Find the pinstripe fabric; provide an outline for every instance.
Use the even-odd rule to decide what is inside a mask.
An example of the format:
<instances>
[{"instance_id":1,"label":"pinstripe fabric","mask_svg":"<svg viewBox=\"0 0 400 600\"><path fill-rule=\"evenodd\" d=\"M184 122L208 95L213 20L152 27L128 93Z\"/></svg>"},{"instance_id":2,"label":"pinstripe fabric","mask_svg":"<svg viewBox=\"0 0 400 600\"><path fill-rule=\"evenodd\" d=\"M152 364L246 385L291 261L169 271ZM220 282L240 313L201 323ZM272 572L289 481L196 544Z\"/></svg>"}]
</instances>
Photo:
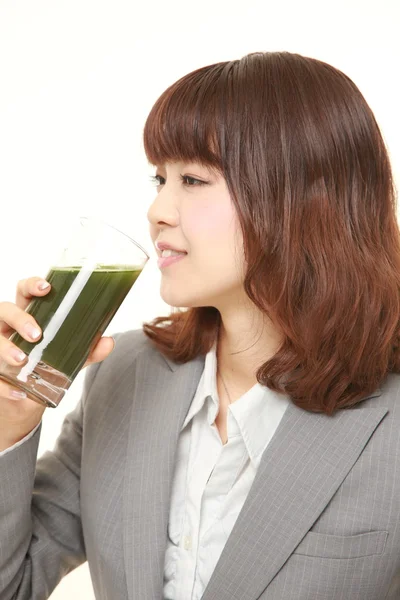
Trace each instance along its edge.
<instances>
[{"instance_id":1,"label":"pinstripe fabric","mask_svg":"<svg viewBox=\"0 0 400 600\"><path fill-rule=\"evenodd\" d=\"M67 417L54 450L43 455L35 466L40 428L27 440L0 457L0 600L45 600L64 575L88 559L96 597L100 600L161 600L172 476L179 434L205 365L202 356L182 366L163 358L139 330L117 334L115 351L102 363L88 367L81 401ZM354 409L341 411L333 417L302 411L290 403L261 460L256 477L203 596L203 600L394 600L400 598L400 438L399 375L390 374L384 384Z\"/></svg>"}]
</instances>

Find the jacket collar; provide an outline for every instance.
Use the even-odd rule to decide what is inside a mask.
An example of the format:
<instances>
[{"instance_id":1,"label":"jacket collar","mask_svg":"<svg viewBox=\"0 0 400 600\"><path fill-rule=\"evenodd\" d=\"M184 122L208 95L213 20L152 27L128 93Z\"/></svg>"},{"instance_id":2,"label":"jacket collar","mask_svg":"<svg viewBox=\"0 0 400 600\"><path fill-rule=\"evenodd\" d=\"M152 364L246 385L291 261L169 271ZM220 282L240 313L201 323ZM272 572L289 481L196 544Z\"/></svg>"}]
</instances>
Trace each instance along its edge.
<instances>
[{"instance_id":1,"label":"jacket collar","mask_svg":"<svg viewBox=\"0 0 400 600\"><path fill-rule=\"evenodd\" d=\"M203 596L203 600L231 600L232 596L247 600L256 600L271 581L329 502L359 456L375 429L388 411L385 407L361 403L354 409L340 411L331 417L302 410L290 403L272 439L263 454L254 482ZM131 370L132 408L125 471L123 505L124 556L128 590L131 599L161 597L170 505L170 497L178 438L204 368L204 356L182 365L176 365L152 349L152 357L143 352ZM382 395L378 388L369 398Z\"/></svg>"}]
</instances>

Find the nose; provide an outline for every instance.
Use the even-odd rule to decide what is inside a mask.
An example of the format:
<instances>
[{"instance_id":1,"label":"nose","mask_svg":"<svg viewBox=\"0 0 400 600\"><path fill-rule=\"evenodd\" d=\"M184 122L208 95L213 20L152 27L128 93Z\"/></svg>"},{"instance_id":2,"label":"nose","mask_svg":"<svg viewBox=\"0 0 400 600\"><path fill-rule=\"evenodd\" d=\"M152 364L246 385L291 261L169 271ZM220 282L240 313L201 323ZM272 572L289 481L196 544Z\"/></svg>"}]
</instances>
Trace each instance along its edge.
<instances>
[{"instance_id":1,"label":"nose","mask_svg":"<svg viewBox=\"0 0 400 600\"><path fill-rule=\"evenodd\" d=\"M176 204L170 191L169 193L163 188L157 195L147 212L147 218L150 224L155 227L162 227L168 225L175 228L179 223L179 213Z\"/></svg>"}]
</instances>

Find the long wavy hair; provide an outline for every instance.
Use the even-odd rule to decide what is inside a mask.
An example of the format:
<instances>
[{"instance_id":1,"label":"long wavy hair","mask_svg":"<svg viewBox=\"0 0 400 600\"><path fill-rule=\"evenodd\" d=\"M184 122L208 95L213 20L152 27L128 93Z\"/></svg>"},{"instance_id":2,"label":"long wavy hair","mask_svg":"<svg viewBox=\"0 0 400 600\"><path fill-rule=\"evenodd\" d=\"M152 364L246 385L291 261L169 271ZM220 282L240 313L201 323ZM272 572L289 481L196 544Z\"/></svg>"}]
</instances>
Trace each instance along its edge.
<instances>
[{"instance_id":1,"label":"long wavy hair","mask_svg":"<svg viewBox=\"0 0 400 600\"><path fill-rule=\"evenodd\" d=\"M390 372L400 372L399 330L400 238L396 210L397 194L387 148L371 109L353 81L341 71L322 61L289 52L256 52L237 60L209 65L191 72L169 87L155 103L145 123L144 145L147 158L153 166L172 161L195 161L215 168L225 179L235 207L243 236L246 267L245 292L255 305L281 329L284 341L277 352L258 369L256 376L259 383L275 391L288 394L297 406L309 411L334 414L337 410L354 406L380 386ZM143 324L143 331L163 354L178 363L184 363L208 352L216 338L221 321L219 311L212 306L181 309Z\"/></svg>"}]
</instances>

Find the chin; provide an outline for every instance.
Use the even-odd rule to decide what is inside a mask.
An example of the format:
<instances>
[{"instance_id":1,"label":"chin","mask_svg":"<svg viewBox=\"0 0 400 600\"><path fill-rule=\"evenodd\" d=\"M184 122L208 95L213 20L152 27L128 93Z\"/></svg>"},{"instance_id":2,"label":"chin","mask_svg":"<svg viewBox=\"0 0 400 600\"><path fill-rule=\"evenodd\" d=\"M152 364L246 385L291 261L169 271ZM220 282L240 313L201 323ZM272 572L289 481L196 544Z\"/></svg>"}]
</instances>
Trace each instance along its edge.
<instances>
[{"instance_id":1,"label":"chin","mask_svg":"<svg viewBox=\"0 0 400 600\"><path fill-rule=\"evenodd\" d=\"M172 307L181 308L188 308L205 306L209 305L206 298L203 295L202 297L191 294L186 293L178 293L178 290L164 289L161 285L160 295L163 301L167 304Z\"/></svg>"},{"instance_id":2,"label":"chin","mask_svg":"<svg viewBox=\"0 0 400 600\"><path fill-rule=\"evenodd\" d=\"M210 285L206 290L204 284L195 286L194 281L187 280L184 284L181 282L169 280L161 280L160 295L163 301L171 307L182 308L190 308L211 306L219 309L219 306L232 303L238 295L238 291L236 285L227 285L222 288Z\"/></svg>"}]
</instances>

